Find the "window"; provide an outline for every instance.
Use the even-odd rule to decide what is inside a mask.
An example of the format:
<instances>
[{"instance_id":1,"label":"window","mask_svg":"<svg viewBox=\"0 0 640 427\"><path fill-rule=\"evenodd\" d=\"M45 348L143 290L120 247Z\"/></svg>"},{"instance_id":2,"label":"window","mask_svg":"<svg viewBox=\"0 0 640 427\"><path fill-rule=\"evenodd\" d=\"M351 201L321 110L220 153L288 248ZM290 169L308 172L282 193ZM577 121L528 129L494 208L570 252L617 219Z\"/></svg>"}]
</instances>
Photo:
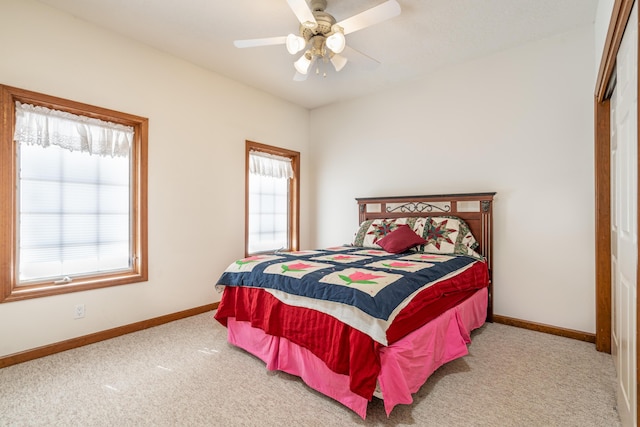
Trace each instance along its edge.
<instances>
[{"instance_id":1,"label":"window","mask_svg":"<svg viewBox=\"0 0 640 427\"><path fill-rule=\"evenodd\" d=\"M146 222L147 172L147 137L148 119L6 86L0 85L0 109L2 113L2 129L0 135L0 201L0 237L0 302L4 302L142 281L147 280L147 226Z\"/></svg>"},{"instance_id":2,"label":"window","mask_svg":"<svg viewBox=\"0 0 640 427\"><path fill-rule=\"evenodd\" d=\"M298 217L299 205L299 165L300 153L298 152L248 141L246 141L246 191L245 210L246 214L245 227L245 251L246 255L279 250L297 250L299 242L299 221Z\"/></svg>"}]
</instances>

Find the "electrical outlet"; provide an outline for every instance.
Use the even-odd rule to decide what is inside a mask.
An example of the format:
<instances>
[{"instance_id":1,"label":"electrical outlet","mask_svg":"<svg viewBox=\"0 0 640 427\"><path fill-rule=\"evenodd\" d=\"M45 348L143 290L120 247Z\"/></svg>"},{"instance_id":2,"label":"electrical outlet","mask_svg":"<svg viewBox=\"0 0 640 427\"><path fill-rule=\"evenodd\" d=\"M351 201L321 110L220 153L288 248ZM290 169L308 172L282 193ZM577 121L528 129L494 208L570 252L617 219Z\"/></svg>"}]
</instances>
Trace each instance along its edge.
<instances>
[{"instance_id":1,"label":"electrical outlet","mask_svg":"<svg viewBox=\"0 0 640 427\"><path fill-rule=\"evenodd\" d=\"M77 319L84 318L85 314L85 305L83 304L76 304L74 308L74 318Z\"/></svg>"}]
</instances>

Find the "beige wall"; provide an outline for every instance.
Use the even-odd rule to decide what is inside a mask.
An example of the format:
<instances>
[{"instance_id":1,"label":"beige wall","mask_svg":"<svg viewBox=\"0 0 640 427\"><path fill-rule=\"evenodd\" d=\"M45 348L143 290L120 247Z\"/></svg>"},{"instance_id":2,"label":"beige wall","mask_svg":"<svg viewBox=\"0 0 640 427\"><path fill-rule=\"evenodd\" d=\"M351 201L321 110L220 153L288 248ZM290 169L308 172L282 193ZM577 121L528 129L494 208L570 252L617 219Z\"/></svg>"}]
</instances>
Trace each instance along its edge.
<instances>
[{"instance_id":1,"label":"beige wall","mask_svg":"<svg viewBox=\"0 0 640 427\"><path fill-rule=\"evenodd\" d=\"M313 213L317 213L316 244L322 246L349 242L357 228L355 197L495 191L494 308L496 314L593 333L595 328L593 141L594 29L590 26L444 69L386 92L311 111L311 152L316 183Z\"/></svg>"},{"instance_id":2,"label":"beige wall","mask_svg":"<svg viewBox=\"0 0 640 427\"><path fill-rule=\"evenodd\" d=\"M243 254L244 212L244 143L246 139L300 151L302 164L302 217L308 213L308 140L309 112L304 109L88 24L32 0L1 0L0 8L0 83L113 109L149 118L149 282L39 299L0 304L0 356L214 302L219 299L214 287L216 279L228 264ZM86 318L73 320L73 306L79 303L86 304ZM309 223L302 221L302 244L309 241Z\"/></svg>"}]
</instances>

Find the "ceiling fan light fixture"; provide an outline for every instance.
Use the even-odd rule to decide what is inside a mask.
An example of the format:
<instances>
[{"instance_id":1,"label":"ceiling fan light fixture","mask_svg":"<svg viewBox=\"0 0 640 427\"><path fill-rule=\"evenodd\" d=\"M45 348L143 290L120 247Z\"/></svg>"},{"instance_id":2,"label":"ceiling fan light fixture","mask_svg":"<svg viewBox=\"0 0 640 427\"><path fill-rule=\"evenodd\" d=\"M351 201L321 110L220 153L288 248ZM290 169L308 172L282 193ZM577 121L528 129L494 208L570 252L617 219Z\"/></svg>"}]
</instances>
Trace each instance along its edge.
<instances>
[{"instance_id":1,"label":"ceiling fan light fixture","mask_svg":"<svg viewBox=\"0 0 640 427\"><path fill-rule=\"evenodd\" d=\"M307 54L306 53L299 58L299 59L294 62L294 66L296 70L300 73L305 75L307 74L311 64L311 59L307 58Z\"/></svg>"},{"instance_id":2,"label":"ceiling fan light fixture","mask_svg":"<svg viewBox=\"0 0 640 427\"><path fill-rule=\"evenodd\" d=\"M337 54L336 54L332 56L330 60L336 71L337 72L341 71L344 67L348 61L347 58Z\"/></svg>"},{"instance_id":3,"label":"ceiling fan light fixture","mask_svg":"<svg viewBox=\"0 0 640 427\"><path fill-rule=\"evenodd\" d=\"M286 47L289 53L293 55L299 52L305 48L306 44L306 40L300 36L291 33L287 36L286 41Z\"/></svg>"},{"instance_id":4,"label":"ceiling fan light fixture","mask_svg":"<svg viewBox=\"0 0 640 427\"><path fill-rule=\"evenodd\" d=\"M338 54L342 52L346 45L346 40L341 27L335 24L331 29L335 32L327 38L326 41L326 46L333 52Z\"/></svg>"}]
</instances>

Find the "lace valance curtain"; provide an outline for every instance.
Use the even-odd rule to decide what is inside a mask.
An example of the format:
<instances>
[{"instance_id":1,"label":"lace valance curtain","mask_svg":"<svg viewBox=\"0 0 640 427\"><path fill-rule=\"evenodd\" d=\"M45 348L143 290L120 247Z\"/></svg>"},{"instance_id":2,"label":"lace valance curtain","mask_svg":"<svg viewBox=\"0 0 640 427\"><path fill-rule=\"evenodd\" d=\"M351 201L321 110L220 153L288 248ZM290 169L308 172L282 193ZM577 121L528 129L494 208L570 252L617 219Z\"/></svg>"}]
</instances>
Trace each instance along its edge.
<instances>
[{"instance_id":1,"label":"lace valance curtain","mask_svg":"<svg viewBox=\"0 0 640 427\"><path fill-rule=\"evenodd\" d=\"M116 157L125 157L129 155L134 133L133 127L118 124L88 117L75 115L67 112L16 102L16 125L14 138L17 142L46 147L50 145L56 145L67 150L86 152L92 155Z\"/></svg>"},{"instance_id":2,"label":"lace valance curtain","mask_svg":"<svg viewBox=\"0 0 640 427\"><path fill-rule=\"evenodd\" d=\"M285 178L289 179L294 177L291 159L258 151L251 151L249 154L249 169L250 173L266 177L281 178Z\"/></svg>"}]
</instances>

